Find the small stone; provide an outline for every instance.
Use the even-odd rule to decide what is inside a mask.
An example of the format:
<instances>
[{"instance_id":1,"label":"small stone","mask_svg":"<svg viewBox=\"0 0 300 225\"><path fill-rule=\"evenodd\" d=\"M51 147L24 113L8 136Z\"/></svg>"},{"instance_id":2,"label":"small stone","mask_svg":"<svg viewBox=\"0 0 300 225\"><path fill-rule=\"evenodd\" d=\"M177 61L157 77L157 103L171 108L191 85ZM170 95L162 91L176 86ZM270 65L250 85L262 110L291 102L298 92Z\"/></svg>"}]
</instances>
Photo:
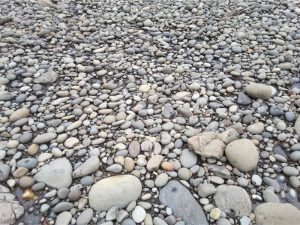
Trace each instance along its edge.
<instances>
[{"instance_id":1,"label":"small stone","mask_svg":"<svg viewBox=\"0 0 300 225\"><path fill-rule=\"evenodd\" d=\"M262 178L259 176L255 174L254 174L251 179L253 184L257 186L260 186L262 183Z\"/></svg>"},{"instance_id":2,"label":"small stone","mask_svg":"<svg viewBox=\"0 0 300 225\"><path fill-rule=\"evenodd\" d=\"M121 175L117 176L108 177L101 180L94 184L90 190L89 195L89 203L92 208L97 211L109 210L112 206L116 206L122 208L128 205L131 201L135 201L139 196L141 192L142 188L141 181L140 183L139 179L131 175Z\"/></svg>"},{"instance_id":3,"label":"small stone","mask_svg":"<svg viewBox=\"0 0 300 225\"><path fill-rule=\"evenodd\" d=\"M218 208L213 208L210 212L210 218L212 218L214 220L219 220L221 215L221 210Z\"/></svg>"},{"instance_id":4,"label":"small stone","mask_svg":"<svg viewBox=\"0 0 300 225\"><path fill-rule=\"evenodd\" d=\"M45 134L41 134L35 137L35 140L34 138L33 143L39 144L43 144L49 142L57 137L57 134L55 133L43 133Z\"/></svg>"},{"instance_id":5,"label":"small stone","mask_svg":"<svg viewBox=\"0 0 300 225\"><path fill-rule=\"evenodd\" d=\"M161 187L165 186L168 181L168 177L169 178L167 174L166 173L162 173L158 175L155 180L155 186L157 187Z\"/></svg>"},{"instance_id":6,"label":"small stone","mask_svg":"<svg viewBox=\"0 0 300 225\"><path fill-rule=\"evenodd\" d=\"M264 201L267 202L279 203L279 199L275 193L272 191L267 189L262 192Z\"/></svg>"},{"instance_id":7,"label":"small stone","mask_svg":"<svg viewBox=\"0 0 300 225\"><path fill-rule=\"evenodd\" d=\"M10 166L6 164L0 163L0 181L6 181L8 179L11 169L11 167Z\"/></svg>"},{"instance_id":8,"label":"small stone","mask_svg":"<svg viewBox=\"0 0 300 225\"><path fill-rule=\"evenodd\" d=\"M209 183L202 183L204 184L199 184L198 189L198 193L200 197L204 198L208 196L212 195L216 193L216 189L214 185Z\"/></svg>"},{"instance_id":9,"label":"small stone","mask_svg":"<svg viewBox=\"0 0 300 225\"><path fill-rule=\"evenodd\" d=\"M156 225L168 225L165 221L158 217L155 217L153 220L153 224Z\"/></svg>"},{"instance_id":10,"label":"small stone","mask_svg":"<svg viewBox=\"0 0 300 225\"><path fill-rule=\"evenodd\" d=\"M67 141L64 142L64 146L68 148L72 148L79 144L79 140L78 139L74 137L71 137L65 140Z\"/></svg>"},{"instance_id":11,"label":"small stone","mask_svg":"<svg viewBox=\"0 0 300 225\"><path fill-rule=\"evenodd\" d=\"M117 217L117 215L119 210L117 206L114 206L112 207L107 211L106 216L106 220L109 221L115 220Z\"/></svg>"},{"instance_id":12,"label":"small stone","mask_svg":"<svg viewBox=\"0 0 300 225\"><path fill-rule=\"evenodd\" d=\"M268 99L277 92L276 91L272 86L270 86L263 84L256 83L252 83L245 87L245 90L246 94L250 96L250 97L264 99L264 100Z\"/></svg>"},{"instance_id":13,"label":"small stone","mask_svg":"<svg viewBox=\"0 0 300 225\"><path fill-rule=\"evenodd\" d=\"M251 100L247 95L242 92L239 92L238 94L237 103L240 105L245 106L251 104Z\"/></svg>"},{"instance_id":14,"label":"small stone","mask_svg":"<svg viewBox=\"0 0 300 225\"><path fill-rule=\"evenodd\" d=\"M181 184L178 181L172 180L161 190L159 195L159 199L161 203L167 206L172 209L174 216L181 218L185 221L186 224L193 225L208 225L207 219L201 207L187 188L186 188Z\"/></svg>"},{"instance_id":15,"label":"small stone","mask_svg":"<svg viewBox=\"0 0 300 225\"><path fill-rule=\"evenodd\" d=\"M55 82L58 77L58 75L55 71L51 70L50 70L36 78L34 80L35 83L47 84L51 84ZM44 1L50 1L48 0L41 0Z\"/></svg>"},{"instance_id":16,"label":"small stone","mask_svg":"<svg viewBox=\"0 0 300 225\"><path fill-rule=\"evenodd\" d=\"M149 172L151 172L158 169L161 163L164 158L162 155L153 155L149 160L146 167Z\"/></svg>"},{"instance_id":17,"label":"small stone","mask_svg":"<svg viewBox=\"0 0 300 225\"><path fill-rule=\"evenodd\" d=\"M78 217L76 221L76 225L86 225L92 220L93 216L93 210L90 208L88 208L84 210Z\"/></svg>"},{"instance_id":18,"label":"small stone","mask_svg":"<svg viewBox=\"0 0 300 225\"><path fill-rule=\"evenodd\" d=\"M243 172L247 172L252 170L257 166L259 155L258 156L258 151L256 147L253 143L253 142L247 139L238 139L228 144L226 148L225 153L227 158L231 164L232 165L238 169Z\"/></svg>"},{"instance_id":19,"label":"small stone","mask_svg":"<svg viewBox=\"0 0 300 225\"><path fill-rule=\"evenodd\" d=\"M146 85L141 85L139 89L139 91L145 93L149 91L151 87L149 84L144 84Z\"/></svg>"},{"instance_id":20,"label":"small stone","mask_svg":"<svg viewBox=\"0 0 300 225\"><path fill-rule=\"evenodd\" d=\"M130 156L134 158L138 156L140 153L140 145L138 141L132 141L129 145L128 149L129 153Z\"/></svg>"},{"instance_id":21,"label":"small stone","mask_svg":"<svg viewBox=\"0 0 300 225\"><path fill-rule=\"evenodd\" d=\"M254 210L256 223L258 225L298 225L300 220L300 212L297 208L292 205L288 203L262 203L256 207L255 212Z\"/></svg>"},{"instance_id":22,"label":"small stone","mask_svg":"<svg viewBox=\"0 0 300 225\"><path fill-rule=\"evenodd\" d=\"M216 206L229 215L233 217L241 216L245 215L246 216L250 214L252 205L251 201L246 191L242 188L238 186L232 185L222 185L217 187L217 191L214 197L215 202Z\"/></svg>"},{"instance_id":23,"label":"small stone","mask_svg":"<svg viewBox=\"0 0 300 225\"><path fill-rule=\"evenodd\" d=\"M251 133L252 134L261 134L263 132L264 128L264 124L262 122L258 122L256 123L255 123L251 125L250 124L247 128L247 131Z\"/></svg>"},{"instance_id":24,"label":"small stone","mask_svg":"<svg viewBox=\"0 0 300 225\"><path fill-rule=\"evenodd\" d=\"M144 222L144 220L146 216L146 211L140 206L136 206L132 213L132 216L133 220L137 223L141 223L143 220Z\"/></svg>"},{"instance_id":25,"label":"small stone","mask_svg":"<svg viewBox=\"0 0 300 225\"><path fill-rule=\"evenodd\" d=\"M68 187L71 185L72 181L72 167L68 159L64 158L60 158L52 161L48 164L44 165L40 170L34 177L35 181L42 182L51 187L59 189L59 188L64 187Z\"/></svg>"},{"instance_id":26,"label":"small stone","mask_svg":"<svg viewBox=\"0 0 300 225\"><path fill-rule=\"evenodd\" d=\"M183 166L187 168L191 168L192 166L196 165L197 161L197 155L193 152L189 151L188 149L184 149L181 154L180 157L180 161L182 165Z\"/></svg>"},{"instance_id":27,"label":"small stone","mask_svg":"<svg viewBox=\"0 0 300 225\"><path fill-rule=\"evenodd\" d=\"M100 161L98 157L99 156L91 156L91 157L87 159L84 163L74 170L73 175L74 178L77 178L85 176L90 174L98 170L101 164L100 165Z\"/></svg>"},{"instance_id":28,"label":"small stone","mask_svg":"<svg viewBox=\"0 0 300 225\"><path fill-rule=\"evenodd\" d=\"M10 122L12 122L12 123L20 119L25 118L29 116L30 112L27 108L21 108L17 110L12 113L10 117Z\"/></svg>"},{"instance_id":29,"label":"small stone","mask_svg":"<svg viewBox=\"0 0 300 225\"><path fill-rule=\"evenodd\" d=\"M62 212L57 216L56 220L55 225L69 225L71 221L72 217L72 214L69 212Z\"/></svg>"},{"instance_id":30,"label":"small stone","mask_svg":"<svg viewBox=\"0 0 300 225\"><path fill-rule=\"evenodd\" d=\"M149 19L146 19L143 23L145 27L149 27L153 26L153 22Z\"/></svg>"}]
</instances>

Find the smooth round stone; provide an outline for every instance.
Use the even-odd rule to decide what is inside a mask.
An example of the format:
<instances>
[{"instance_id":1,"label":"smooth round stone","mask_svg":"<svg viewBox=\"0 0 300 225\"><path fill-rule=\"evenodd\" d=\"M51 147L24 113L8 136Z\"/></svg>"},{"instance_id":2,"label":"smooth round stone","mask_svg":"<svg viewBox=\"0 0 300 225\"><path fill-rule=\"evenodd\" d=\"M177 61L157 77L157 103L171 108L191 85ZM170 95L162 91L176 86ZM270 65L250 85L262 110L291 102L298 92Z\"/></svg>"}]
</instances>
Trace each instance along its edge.
<instances>
[{"instance_id":1,"label":"smooth round stone","mask_svg":"<svg viewBox=\"0 0 300 225\"><path fill-rule=\"evenodd\" d=\"M72 214L69 212L62 212L57 216L56 220L55 225L69 225L69 222L70 224L72 218Z\"/></svg>"},{"instance_id":2,"label":"smooth round stone","mask_svg":"<svg viewBox=\"0 0 300 225\"><path fill-rule=\"evenodd\" d=\"M292 205L288 203L262 203L256 207L255 212L254 210L255 216L255 220L257 225L295 225L299 224L300 218L300 212L297 208Z\"/></svg>"},{"instance_id":3,"label":"smooth round stone","mask_svg":"<svg viewBox=\"0 0 300 225\"><path fill-rule=\"evenodd\" d=\"M158 175L155 180L155 186L158 187L163 187L168 182L168 178L169 178L167 174L166 173L162 173Z\"/></svg>"},{"instance_id":4,"label":"smooth round stone","mask_svg":"<svg viewBox=\"0 0 300 225\"><path fill-rule=\"evenodd\" d=\"M228 144L225 150L225 153L228 160L231 164L239 170L243 172L247 172L252 170L257 166L259 157L257 148L256 147L251 140L247 139L238 139Z\"/></svg>"},{"instance_id":5,"label":"smooth round stone","mask_svg":"<svg viewBox=\"0 0 300 225\"><path fill-rule=\"evenodd\" d=\"M242 187L247 187L249 184L249 180L245 179L247 178L239 177L237 180L238 184Z\"/></svg>"},{"instance_id":6,"label":"smooth round stone","mask_svg":"<svg viewBox=\"0 0 300 225\"><path fill-rule=\"evenodd\" d=\"M34 179L30 177L26 176L24 176L20 178L19 183L20 187L24 188L28 188L32 186L34 183Z\"/></svg>"},{"instance_id":7,"label":"smooth round stone","mask_svg":"<svg viewBox=\"0 0 300 225\"><path fill-rule=\"evenodd\" d=\"M252 179L252 183L257 186L260 186L262 183L262 178L259 176L255 174L254 174L251 179Z\"/></svg>"},{"instance_id":8,"label":"smooth round stone","mask_svg":"<svg viewBox=\"0 0 300 225\"><path fill-rule=\"evenodd\" d=\"M94 183L94 178L91 176L84 176L86 177L82 177L80 180L80 183L85 186L88 186Z\"/></svg>"},{"instance_id":9,"label":"smooth round stone","mask_svg":"<svg viewBox=\"0 0 300 225\"><path fill-rule=\"evenodd\" d=\"M146 211L140 206L136 206L132 213L132 216L133 220L137 223L141 223L143 220L144 222L144 220L146 216Z\"/></svg>"},{"instance_id":10,"label":"smooth round stone","mask_svg":"<svg viewBox=\"0 0 300 225\"><path fill-rule=\"evenodd\" d=\"M294 112L286 112L284 115L286 120L290 122L294 121L296 118L296 116Z\"/></svg>"},{"instance_id":11,"label":"smooth round stone","mask_svg":"<svg viewBox=\"0 0 300 225\"><path fill-rule=\"evenodd\" d=\"M180 157L180 161L183 167L190 168L195 165L196 165L197 161L197 156L194 152L187 150L189 149L184 149L181 154Z\"/></svg>"},{"instance_id":12,"label":"smooth round stone","mask_svg":"<svg viewBox=\"0 0 300 225\"><path fill-rule=\"evenodd\" d=\"M140 153L140 145L138 141L132 141L129 145L128 149L129 153L130 156L134 158L138 156Z\"/></svg>"},{"instance_id":13,"label":"smooth round stone","mask_svg":"<svg viewBox=\"0 0 300 225\"><path fill-rule=\"evenodd\" d=\"M158 217L155 217L153 220L153 224L156 225L168 225L165 221Z\"/></svg>"},{"instance_id":14,"label":"smooth round stone","mask_svg":"<svg viewBox=\"0 0 300 225\"><path fill-rule=\"evenodd\" d=\"M279 198L277 196L273 191L267 189L262 192L264 201L267 202L276 202L274 203L278 202L277 203L279 202Z\"/></svg>"},{"instance_id":15,"label":"smooth round stone","mask_svg":"<svg viewBox=\"0 0 300 225\"><path fill-rule=\"evenodd\" d=\"M167 133L162 133L161 136L161 144L166 145L170 143L172 139L170 135Z\"/></svg>"},{"instance_id":16,"label":"smooth round stone","mask_svg":"<svg viewBox=\"0 0 300 225\"><path fill-rule=\"evenodd\" d=\"M77 219L76 221L76 225L86 225L92 220L93 216L93 210L90 208L85 209L82 213L81 212Z\"/></svg>"},{"instance_id":17,"label":"smooth round stone","mask_svg":"<svg viewBox=\"0 0 300 225\"><path fill-rule=\"evenodd\" d=\"M192 175L189 169L185 168L180 168L178 171L178 176L179 178L184 180L188 180L191 176Z\"/></svg>"},{"instance_id":18,"label":"smooth round stone","mask_svg":"<svg viewBox=\"0 0 300 225\"><path fill-rule=\"evenodd\" d=\"M10 122L16 122L16 121L29 116L30 113L29 109L25 108L21 108L17 110L12 113L10 117Z\"/></svg>"},{"instance_id":19,"label":"smooth round stone","mask_svg":"<svg viewBox=\"0 0 300 225\"><path fill-rule=\"evenodd\" d=\"M67 211L74 207L74 205L72 203L68 202L59 202L58 204L54 206L53 210L55 213L59 213L65 211Z\"/></svg>"},{"instance_id":20,"label":"smooth round stone","mask_svg":"<svg viewBox=\"0 0 300 225\"><path fill-rule=\"evenodd\" d=\"M77 201L79 199L81 195L81 190L80 192L79 188L75 188L73 191L72 189L68 195L68 199L71 201Z\"/></svg>"},{"instance_id":21,"label":"smooth round stone","mask_svg":"<svg viewBox=\"0 0 300 225\"><path fill-rule=\"evenodd\" d=\"M277 105L272 105L270 109L270 114L274 116L279 116L283 114L283 108L281 106Z\"/></svg>"},{"instance_id":22,"label":"smooth round stone","mask_svg":"<svg viewBox=\"0 0 300 225\"><path fill-rule=\"evenodd\" d=\"M214 185L209 183L202 183L204 184L199 184L198 189L198 193L200 197L204 198L208 196L212 195L216 193L216 189Z\"/></svg>"},{"instance_id":23,"label":"smooth round stone","mask_svg":"<svg viewBox=\"0 0 300 225\"><path fill-rule=\"evenodd\" d=\"M19 139L20 143L24 144L28 143L32 140L33 136L32 133L26 132L22 134Z\"/></svg>"},{"instance_id":24,"label":"smooth round stone","mask_svg":"<svg viewBox=\"0 0 300 225\"><path fill-rule=\"evenodd\" d=\"M33 158L24 158L20 160L17 163L17 167L24 167L28 169L32 169L36 167L38 163L37 159Z\"/></svg>"},{"instance_id":25,"label":"smooth round stone","mask_svg":"<svg viewBox=\"0 0 300 225\"><path fill-rule=\"evenodd\" d=\"M264 130L264 124L260 122L256 122L258 123L255 123L251 125L250 124L247 128L247 131L251 133L252 134L261 134Z\"/></svg>"},{"instance_id":26,"label":"smooth round stone","mask_svg":"<svg viewBox=\"0 0 300 225\"><path fill-rule=\"evenodd\" d=\"M291 176L289 179L289 181L292 187L296 189L300 187L300 179L299 178L295 176Z\"/></svg>"},{"instance_id":27,"label":"smooth round stone","mask_svg":"<svg viewBox=\"0 0 300 225\"><path fill-rule=\"evenodd\" d=\"M264 99L265 100L270 98L270 97L276 93L276 89L271 86L266 85L264 84L256 83L252 83L247 86L246 85L245 89L244 89L247 95L254 98Z\"/></svg>"},{"instance_id":28,"label":"smooth round stone","mask_svg":"<svg viewBox=\"0 0 300 225\"><path fill-rule=\"evenodd\" d=\"M142 188L141 182L135 176L129 175L122 175L118 176L114 176L107 178L101 180L94 184L90 190L89 195L89 203L92 208L97 211L109 210L112 206L116 206L122 208L126 206L131 202L136 200L139 196L141 192Z\"/></svg>"},{"instance_id":29,"label":"smooth round stone","mask_svg":"<svg viewBox=\"0 0 300 225\"><path fill-rule=\"evenodd\" d=\"M0 163L0 181L6 181L8 179L11 169L11 167L10 166L6 164Z\"/></svg>"},{"instance_id":30,"label":"smooth round stone","mask_svg":"<svg viewBox=\"0 0 300 225\"><path fill-rule=\"evenodd\" d=\"M214 196L215 205L227 214L233 217L241 216L245 215L246 216L250 214L252 206L252 204L248 194L244 189L238 186L232 185L222 185L217 187L217 191L215 195Z\"/></svg>"},{"instance_id":31,"label":"smooth round stone","mask_svg":"<svg viewBox=\"0 0 300 225\"><path fill-rule=\"evenodd\" d=\"M228 219L224 218L220 218L217 222L217 225L231 225L231 223Z\"/></svg>"},{"instance_id":32,"label":"smooth round stone","mask_svg":"<svg viewBox=\"0 0 300 225\"><path fill-rule=\"evenodd\" d=\"M289 166L287 166L283 168L283 173L288 176L297 176L299 174L299 170L296 169L296 168Z\"/></svg>"},{"instance_id":33,"label":"smooth round stone","mask_svg":"<svg viewBox=\"0 0 300 225\"><path fill-rule=\"evenodd\" d=\"M295 151L291 153L289 157L292 161L300 161L300 151Z\"/></svg>"},{"instance_id":34,"label":"smooth round stone","mask_svg":"<svg viewBox=\"0 0 300 225\"><path fill-rule=\"evenodd\" d=\"M125 219L122 223L122 225L136 225L136 224L132 219L129 218Z\"/></svg>"},{"instance_id":35,"label":"smooth round stone","mask_svg":"<svg viewBox=\"0 0 300 225\"><path fill-rule=\"evenodd\" d=\"M67 198L70 192L69 188L63 188L65 187L58 189L57 195L60 199L64 199Z\"/></svg>"},{"instance_id":36,"label":"smooth round stone","mask_svg":"<svg viewBox=\"0 0 300 225\"><path fill-rule=\"evenodd\" d=\"M116 219L117 217L118 212L119 210L117 206L114 206L108 210L106 214L106 217L105 217L107 221L111 221Z\"/></svg>"}]
</instances>

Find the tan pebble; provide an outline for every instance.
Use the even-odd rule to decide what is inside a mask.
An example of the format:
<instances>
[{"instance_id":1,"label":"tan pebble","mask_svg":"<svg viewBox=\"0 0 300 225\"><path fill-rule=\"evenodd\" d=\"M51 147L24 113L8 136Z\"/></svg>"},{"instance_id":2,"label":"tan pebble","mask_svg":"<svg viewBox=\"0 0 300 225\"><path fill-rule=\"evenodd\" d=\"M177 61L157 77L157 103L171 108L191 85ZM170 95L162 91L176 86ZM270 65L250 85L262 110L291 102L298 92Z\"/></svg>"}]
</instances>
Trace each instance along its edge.
<instances>
[{"instance_id":1,"label":"tan pebble","mask_svg":"<svg viewBox=\"0 0 300 225\"><path fill-rule=\"evenodd\" d=\"M162 168L167 171L172 171L174 169L173 165L169 162L163 162L161 165Z\"/></svg>"},{"instance_id":2,"label":"tan pebble","mask_svg":"<svg viewBox=\"0 0 300 225\"><path fill-rule=\"evenodd\" d=\"M19 178L25 175L26 173L27 175L28 169L24 167L20 167L14 171L13 174L14 177Z\"/></svg>"},{"instance_id":3,"label":"tan pebble","mask_svg":"<svg viewBox=\"0 0 300 225\"><path fill-rule=\"evenodd\" d=\"M219 220L221 215L221 210L219 208L215 208L211 210L210 213L210 217L215 220Z\"/></svg>"},{"instance_id":4,"label":"tan pebble","mask_svg":"<svg viewBox=\"0 0 300 225\"><path fill-rule=\"evenodd\" d=\"M23 199L26 200L31 200L36 198L35 193L30 189L26 189L22 196Z\"/></svg>"},{"instance_id":5,"label":"tan pebble","mask_svg":"<svg viewBox=\"0 0 300 225\"><path fill-rule=\"evenodd\" d=\"M227 92L231 93L235 91L235 88L232 86L230 86L226 88Z\"/></svg>"},{"instance_id":6,"label":"tan pebble","mask_svg":"<svg viewBox=\"0 0 300 225\"><path fill-rule=\"evenodd\" d=\"M29 146L27 150L27 153L30 155L34 155L38 153L39 149L39 145L37 144L33 144Z\"/></svg>"},{"instance_id":7,"label":"tan pebble","mask_svg":"<svg viewBox=\"0 0 300 225\"><path fill-rule=\"evenodd\" d=\"M126 171L130 172L134 170L135 164L133 159L129 157L126 157L124 161L124 166L126 170Z\"/></svg>"}]
</instances>

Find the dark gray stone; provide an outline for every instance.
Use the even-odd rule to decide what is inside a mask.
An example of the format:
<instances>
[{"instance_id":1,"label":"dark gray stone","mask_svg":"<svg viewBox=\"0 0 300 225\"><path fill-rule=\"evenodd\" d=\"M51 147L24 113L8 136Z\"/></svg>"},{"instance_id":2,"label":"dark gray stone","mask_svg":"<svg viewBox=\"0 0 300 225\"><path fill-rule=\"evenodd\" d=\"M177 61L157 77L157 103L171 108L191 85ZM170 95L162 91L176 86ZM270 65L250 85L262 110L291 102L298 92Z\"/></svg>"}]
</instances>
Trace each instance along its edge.
<instances>
[{"instance_id":1,"label":"dark gray stone","mask_svg":"<svg viewBox=\"0 0 300 225\"><path fill-rule=\"evenodd\" d=\"M193 225L208 225L207 219L201 207L191 194L186 187L185 187L179 182L174 180L169 182L160 192L159 198L161 203L171 208L174 215L183 219L186 224Z\"/></svg>"}]
</instances>

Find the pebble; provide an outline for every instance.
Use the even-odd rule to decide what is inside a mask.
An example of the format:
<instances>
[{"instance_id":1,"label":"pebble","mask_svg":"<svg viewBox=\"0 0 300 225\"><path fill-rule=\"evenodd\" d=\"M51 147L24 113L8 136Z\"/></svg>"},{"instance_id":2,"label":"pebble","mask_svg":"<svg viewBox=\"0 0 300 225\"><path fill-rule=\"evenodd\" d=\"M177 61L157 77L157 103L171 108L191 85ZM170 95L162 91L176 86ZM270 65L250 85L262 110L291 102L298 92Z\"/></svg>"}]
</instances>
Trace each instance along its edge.
<instances>
[{"instance_id":1,"label":"pebble","mask_svg":"<svg viewBox=\"0 0 300 225\"><path fill-rule=\"evenodd\" d=\"M180 161L182 165L183 166L187 168L191 168L192 166L196 165L197 161L197 155L193 152L189 151L188 149L184 149L181 154L180 157Z\"/></svg>"},{"instance_id":2,"label":"pebble","mask_svg":"<svg viewBox=\"0 0 300 225\"><path fill-rule=\"evenodd\" d=\"M73 175L74 179L75 178L83 177L92 173L98 170L101 164L99 158L96 156L91 156L91 157L87 159L84 163L74 170Z\"/></svg>"},{"instance_id":3,"label":"pebble","mask_svg":"<svg viewBox=\"0 0 300 225\"><path fill-rule=\"evenodd\" d=\"M257 149L255 145L250 140L246 139L238 139L228 144L225 151L226 156L229 161L232 165L238 169L243 172L247 172L252 170L257 167L259 157Z\"/></svg>"},{"instance_id":4,"label":"pebble","mask_svg":"<svg viewBox=\"0 0 300 225\"><path fill-rule=\"evenodd\" d=\"M68 159L64 158L60 158L52 161L48 164L45 165L41 167L40 171L34 176L34 179L39 182L42 182L51 187L59 189L60 188L64 187L68 187L71 185L72 181L72 167Z\"/></svg>"},{"instance_id":5,"label":"pebble","mask_svg":"<svg viewBox=\"0 0 300 225\"><path fill-rule=\"evenodd\" d=\"M77 225L86 225L92 220L93 216L93 210L90 208L85 209L82 213L79 213L81 214L77 217L76 224Z\"/></svg>"},{"instance_id":6,"label":"pebble","mask_svg":"<svg viewBox=\"0 0 300 225\"><path fill-rule=\"evenodd\" d=\"M254 210L256 224L261 225L271 225L269 224L276 225L295 225L299 223L300 215L300 211L295 207L288 203L262 203L256 207L255 212Z\"/></svg>"},{"instance_id":7,"label":"pebble","mask_svg":"<svg viewBox=\"0 0 300 225\"><path fill-rule=\"evenodd\" d=\"M142 188L141 181L140 183L139 179L131 175L120 175L118 176L114 176L107 178L101 180L94 184L89 192L89 203L92 208L96 211L100 211L107 210L114 206L122 208L128 205L132 201L136 200L139 196L141 192Z\"/></svg>"},{"instance_id":8,"label":"pebble","mask_svg":"<svg viewBox=\"0 0 300 225\"><path fill-rule=\"evenodd\" d=\"M132 212L132 216L133 220L137 223L141 223L143 220L144 222L144 220L146 216L146 211L140 206L136 206Z\"/></svg>"},{"instance_id":9,"label":"pebble","mask_svg":"<svg viewBox=\"0 0 300 225\"><path fill-rule=\"evenodd\" d=\"M10 173L11 167L8 165L1 163L0 164L0 181L6 181L8 178Z\"/></svg>"},{"instance_id":10,"label":"pebble","mask_svg":"<svg viewBox=\"0 0 300 225\"><path fill-rule=\"evenodd\" d=\"M248 85L247 85L244 90L245 90L245 93L251 97L255 98L264 99L264 100L268 99L277 92L276 91L272 86L270 86L263 84L256 83L252 83Z\"/></svg>"},{"instance_id":11,"label":"pebble","mask_svg":"<svg viewBox=\"0 0 300 225\"><path fill-rule=\"evenodd\" d=\"M55 225L67 225L71 222L72 216L73 215L69 212L62 212L57 216L56 220Z\"/></svg>"},{"instance_id":12,"label":"pebble","mask_svg":"<svg viewBox=\"0 0 300 225\"><path fill-rule=\"evenodd\" d=\"M214 199L216 206L226 213L232 217L243 216L243 215L247 216L250 214L251 210L252 204L247 192L242 188L238 186L232 185L222 185L217 187L217 191L215 195L214 194Z\"/></svg>"},{"instance_id":13,"label":"pebble","mask_svg":"<svg viewBox=\"0 0 300 225\"><path fill-rule=\"evenodd\" d=\"M178 182L179 181L171 180L160 192L159 199L161 203L171 208L174 215L183 219L186 224L195 225L201 224L205 225L208 224L206 217L201 207L188 190L188 189ZM190 204L186 204L187 201Z\"/></svg>"}]
</instances>

